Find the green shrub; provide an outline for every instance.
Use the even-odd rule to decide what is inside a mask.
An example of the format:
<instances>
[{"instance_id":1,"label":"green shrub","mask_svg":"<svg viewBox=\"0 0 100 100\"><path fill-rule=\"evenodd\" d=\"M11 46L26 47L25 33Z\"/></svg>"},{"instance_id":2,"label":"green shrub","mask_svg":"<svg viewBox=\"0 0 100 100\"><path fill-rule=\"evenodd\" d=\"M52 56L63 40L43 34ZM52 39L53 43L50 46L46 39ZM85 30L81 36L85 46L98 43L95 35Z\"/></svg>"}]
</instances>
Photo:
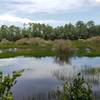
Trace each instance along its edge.
<instances>
[{"instance_id":1,"label":"green shrub","mask_svg":"<svg viewBox=\"0 0 100 100\"><path fill-rule=\"evenodd\" d=\"M21 76L21 75L23 71L22 69L22 71L14 72L13 73L10 77L10 75L4 76L2 72L0 72L0 100L13 100L12 91L11 93L11 88L14 84L15 86L16 80L16 78L20 76Z\"/></svg>"},{"instance_id":2,"label":"green shrub","mask_svg":"<svg viewBox=\"0 0 100 100\"><path fill-rule=\"evenodd\" d=\"M93 100L92 96L92 92L91 88L88 83L86 83L84 79L80 74L80 72L77 77L70 83L65 83L62 90L59 89L59 87L55 95L56 100Z\"/></svg>"}]
</instances>

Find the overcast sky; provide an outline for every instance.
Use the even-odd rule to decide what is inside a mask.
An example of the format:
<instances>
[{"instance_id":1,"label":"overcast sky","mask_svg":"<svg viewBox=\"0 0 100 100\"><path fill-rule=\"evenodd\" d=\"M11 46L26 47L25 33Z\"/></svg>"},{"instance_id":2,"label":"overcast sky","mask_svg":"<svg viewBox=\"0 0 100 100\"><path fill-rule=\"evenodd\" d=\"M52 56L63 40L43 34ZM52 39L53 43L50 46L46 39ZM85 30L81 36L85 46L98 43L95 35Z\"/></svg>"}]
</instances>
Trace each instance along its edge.
<instances>
[{"instance_id":1,"label":"overcast sky","mask_svg":"<svg viewBox=\"0 0 100 100\"><path fill-rule=\"evenodd\" d=\"M89 20L93 20L98 24L100 24L100 0L0 0L0 24L5 24L9 25L13 24L18 25L22 25L24 23L35 22L44 23L56 26L58 25L62 25L69 22L74 23L79 20L87 21Z\"/></svg>"}]
</instances>

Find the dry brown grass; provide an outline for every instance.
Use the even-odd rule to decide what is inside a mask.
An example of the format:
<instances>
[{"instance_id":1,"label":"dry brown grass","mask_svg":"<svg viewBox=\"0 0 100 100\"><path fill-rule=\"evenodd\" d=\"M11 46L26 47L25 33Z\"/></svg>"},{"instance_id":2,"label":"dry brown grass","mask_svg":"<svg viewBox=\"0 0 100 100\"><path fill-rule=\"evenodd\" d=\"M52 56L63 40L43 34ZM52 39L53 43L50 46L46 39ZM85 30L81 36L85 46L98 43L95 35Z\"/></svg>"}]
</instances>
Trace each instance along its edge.
<instances>
[{"instance_id":1,"label":"dry brown grass","mask_svg":"<svg viewBox=\"0 0 100 100\"><path fill-rule=\"evenodd\" d=\"M20 39L15 42L15 44L28 44L28 38L22 38L24 39Z\"/></svg>"},{"instance_id":2,"label":"dry brown grass","mask_svg":"<svg viewBox=\"0 0 100 100\"><path fill-rule=\"evenodd\" d=\"M95 43L96 44L100 43L100 36L96 36L98 37L93 37L86 40L86 42L91 43Z\"/></svg>"},{"instance_id":3,"label":"dry brown grass","mask_svg":"<svg viewBox=\"0 0 100 100\"><path fill-rule=\"evenodd\" d=\"M45 41L43 39L39 38L24 38L19 40L18 40L14 43L19 44L23 44L32 45L30 44L34 45L38 45L43 43Z\"/></svg>"},{"instance_id":4,"label":"dry brown grass","mask_svg":"<svg viewBox=\"0 0 100 100\"><path fill-rule=\"evenodd\" d=\"M39 45L45 42L45 40L40 38L29 38L28 42L27 40L28 44Z\"/></svg>"},{"instance_id":5,"label":"dry brown grass","mask_svg":"<svg viewBox=\"0 0 100 100\"><path fill-rule=\"evenodd\" d=\"M69 40L55 40L54 43L54 47L57 52L68 54L74 52L75 48L73 46L71 41Z\"/></svg>"},{"instance_id":6,"label":"dry brown grass","mask_svg":"<svg viewBox=\"0 0 100 100\"><path fill-rule=\"evenodd\" d=\"M96 36L98 37L93 37L86 40L85 39L85 44L89 47L94 49L97 50L97 47L100 51L100 36Z\"/></svg>"},{"instance_id":7,"label":"dry brown grass","mask_svg":"<svg viewBox=\"0 0 100 100\"><path fill-rule=\"evenodd\" d=\"M12 42L6 39L2 39L0 43L1 44L12 44Z\"/></svg>"}]
</instances>

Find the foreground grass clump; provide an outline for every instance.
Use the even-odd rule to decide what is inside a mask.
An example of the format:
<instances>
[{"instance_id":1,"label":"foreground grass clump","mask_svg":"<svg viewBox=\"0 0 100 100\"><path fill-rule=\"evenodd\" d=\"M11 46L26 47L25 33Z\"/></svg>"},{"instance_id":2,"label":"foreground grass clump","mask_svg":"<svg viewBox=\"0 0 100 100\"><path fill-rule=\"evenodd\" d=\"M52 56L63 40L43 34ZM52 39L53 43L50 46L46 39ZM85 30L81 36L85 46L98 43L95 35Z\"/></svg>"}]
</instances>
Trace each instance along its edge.
<instances>
[{"instance_id":1,"label":"foreground grass clump","mask_svg":"<svg viewBox=\"0 0 100 100\"><path fill-rule=\"evenodd\" d=\"M65 83L62 90L59 89L59 87L55 95L56 99L57 100L93 100L92 96L92 92L91 87L87 84L89 83L86 83L84 79L80 74L80 72L77 77L70 83Z\"/></svg>"},{"instance_id":2,"label":"foreground grass clump","mask_svg":"<svg viewBox=\"0 0 100 100\"><path fill-rule=\"evenodd\" d=\"M0 100L13 100L12 91L11 93L11 88L16 82L16 78L21 76L21 75L23 71L19 71L17 72L13 72L13 74L11 75L4 76L2 72L0 72Z\"/></svg>"}]
</instances>

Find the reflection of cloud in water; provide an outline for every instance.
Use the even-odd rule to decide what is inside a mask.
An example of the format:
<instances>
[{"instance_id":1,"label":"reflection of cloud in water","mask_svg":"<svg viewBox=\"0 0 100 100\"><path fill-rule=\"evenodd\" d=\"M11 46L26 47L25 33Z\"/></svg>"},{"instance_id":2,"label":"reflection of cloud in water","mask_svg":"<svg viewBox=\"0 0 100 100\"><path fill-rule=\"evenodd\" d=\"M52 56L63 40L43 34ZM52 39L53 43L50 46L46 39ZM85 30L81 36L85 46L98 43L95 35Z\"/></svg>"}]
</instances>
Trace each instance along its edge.
<instances>
[{"instance_id":1,"label":"reflection of cloud in water","mask_svg":"<svg viewBox=\"0 0 100 100\"><path fill-rule=\"evenodd\" d=\"M0 70L1 70L6 74L11 73L12 71L25 69L25 71L23 75L19 78L18 77L18 82L14 87L13 92L14 90L15 96L17 96L19 98L25 96L29 96L27 95L28 93L30 97L31 96L37 92L37 95L42 92L45 92L50 91L55 88L63 82L62 80L71 80L77 73L81 71L85 68L84 65L89 66L95 67L100 65L100 57L91 58L85 57L73 57L69 59L69 61L70 63L59 64L58 62L55 62L55 57L44 57L40 58L28 57L18 57L14 58L0 59ZM90 80L87 80L92 82L94 81L90 81L93 79L96 84L96 82L93 78L93 76L90 77L86 75L86 79L87 78ZM100 80L100 79L96 78L94 79L99 80ZM98 86L95 84L94 84L94 85ZM60 60L59 58L58 61ZM21 99L16 99L19 100ZM100 87L100 84L99 85Z\"/></svg>"},{"instance_id":2,"label":"reflection of cloud in water","mask_svg":"<svg viewBox=\"0 0 100 100\"><path fill-rule=\"evenodd\" d=\"M72 57L70 60L70 61L72 65L76 65L77 67L77 65L85 67L83 66L87 65L86 66L96 67L96 66L100 67L100 57Z\"/></svg>"},{"instance_id":3,"label":"reflection of cloud in water","mask_svg":"<svg viewBox=\"0 0 100 100\"><path fill-rule=\"evenodd\" d=\"M56 70L52 71L53 75L59 80L70 80L74 77L73 76L77 75L78 72L81 72L81 67L79 66L73 66L69 64L66 65Z\"/></svg>"},{"instance_id":4,"label":"reflection of cloud in water","mask_svg":"<svg viewBox=\"0 0 100 100\"><path fill-rule=\"evenodd\" d=\"M17 58L13 59L15 58L10 58L8 59L0 59L0 67L8 66L13 64L14 62L15 64L15 59Z\"/></svg>"}]
</instances>

